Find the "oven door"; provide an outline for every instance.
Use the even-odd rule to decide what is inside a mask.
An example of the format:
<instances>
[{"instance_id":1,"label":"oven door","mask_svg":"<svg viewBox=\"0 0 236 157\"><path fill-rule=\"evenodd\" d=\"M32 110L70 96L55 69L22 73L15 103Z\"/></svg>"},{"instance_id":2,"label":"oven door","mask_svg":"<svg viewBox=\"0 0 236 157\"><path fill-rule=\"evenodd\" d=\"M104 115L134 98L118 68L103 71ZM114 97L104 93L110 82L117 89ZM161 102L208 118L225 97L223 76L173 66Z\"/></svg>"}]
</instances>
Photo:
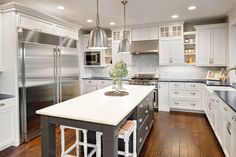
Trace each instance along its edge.
<instances>
[{"instance_id":1,"label":"oven door","mask_svg":"<svg viewBox=\"0 0 236 157\"><path fill-rule=\"evenodd\" d=\"M92 52L85 52L85 65L101 65L101 55L100 51L96 51Z\"/></svg>"}]
</instances>

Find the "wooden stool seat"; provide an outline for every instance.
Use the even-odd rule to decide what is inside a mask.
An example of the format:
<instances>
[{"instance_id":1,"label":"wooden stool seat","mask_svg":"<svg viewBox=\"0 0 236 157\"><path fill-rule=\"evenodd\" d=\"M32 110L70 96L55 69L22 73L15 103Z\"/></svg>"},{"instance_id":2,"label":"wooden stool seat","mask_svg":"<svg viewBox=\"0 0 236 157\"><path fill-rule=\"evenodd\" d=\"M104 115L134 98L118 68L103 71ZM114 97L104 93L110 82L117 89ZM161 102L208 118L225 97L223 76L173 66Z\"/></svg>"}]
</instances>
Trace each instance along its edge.
<instances>
[{"instance_id":1,"label":"wooden stool seat","mask_svg":"<svg viewBox=\"0 0 236 157\"><path fill-rule=\"evenodd\" d=\"M119 131L120 136L121 135L124 135L125 132L131 132L135 125L135 122L130 120L128 121L123 125Z\"/></svg>"}]
</instances>

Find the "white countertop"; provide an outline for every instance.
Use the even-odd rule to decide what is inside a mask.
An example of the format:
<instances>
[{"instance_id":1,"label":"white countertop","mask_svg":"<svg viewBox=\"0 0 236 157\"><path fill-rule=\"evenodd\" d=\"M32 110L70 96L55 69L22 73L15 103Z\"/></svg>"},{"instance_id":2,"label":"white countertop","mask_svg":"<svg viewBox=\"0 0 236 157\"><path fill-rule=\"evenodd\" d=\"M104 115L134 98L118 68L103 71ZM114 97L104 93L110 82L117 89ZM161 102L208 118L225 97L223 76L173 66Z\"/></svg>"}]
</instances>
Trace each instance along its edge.
<instances>
[{"instance_id":1,"label":"white countertop","mask_svg":"<svg viewBox=\"0 0 236 157\"><path fill-rule=\"evenodd\" d=\"M128 85L123 86L130 95L119 97L105 96L104 93L112 90L112 86L105 88L101 89L75 98L43 109L36 111L37 114L65 118L84 121L91 122L116 126L150 93L155 87L153 86L146 86Z\"/></svg>"}]
</instances>

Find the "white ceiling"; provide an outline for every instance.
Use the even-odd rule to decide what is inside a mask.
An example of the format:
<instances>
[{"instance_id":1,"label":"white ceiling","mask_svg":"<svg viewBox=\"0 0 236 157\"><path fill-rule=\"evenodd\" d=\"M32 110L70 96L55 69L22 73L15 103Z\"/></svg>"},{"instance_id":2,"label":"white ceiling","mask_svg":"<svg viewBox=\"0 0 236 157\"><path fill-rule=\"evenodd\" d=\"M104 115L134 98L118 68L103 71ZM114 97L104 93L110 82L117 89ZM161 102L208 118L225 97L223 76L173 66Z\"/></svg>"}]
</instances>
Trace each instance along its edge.
<instances>
[{"instance_id":1,"label":"white ceiling","mask_svg":"<svg viewBox=\"0 0 236 157\"><path fill-rule=\"evenodd\" d=\"M230 8L236 1L236 0L129 0L127 7L127 24L130 25L146 24L160 22L173 21L170 16L177 13L180 17L176 20L187 20L220 16L224 16ZM58 17L63 19L80 25L84 28L89 28L93 27L96 23L87 23L86 20L89 19L93 19L95 22L96 8L96 0L13 0L16 2L39 11L47 13ZM116 22L116 26L123 26L123 9L120 0L100 0L100 9L101 25L104 27L112 27L108 25L111 22ZM190 11L186 8L191 5L196 5L197 9L193 11ZM65 8L65 10L59 10L55 7L62 4ZM11 0L0 0L0 4L13 1Z\"/></svg>"}]
</instances>

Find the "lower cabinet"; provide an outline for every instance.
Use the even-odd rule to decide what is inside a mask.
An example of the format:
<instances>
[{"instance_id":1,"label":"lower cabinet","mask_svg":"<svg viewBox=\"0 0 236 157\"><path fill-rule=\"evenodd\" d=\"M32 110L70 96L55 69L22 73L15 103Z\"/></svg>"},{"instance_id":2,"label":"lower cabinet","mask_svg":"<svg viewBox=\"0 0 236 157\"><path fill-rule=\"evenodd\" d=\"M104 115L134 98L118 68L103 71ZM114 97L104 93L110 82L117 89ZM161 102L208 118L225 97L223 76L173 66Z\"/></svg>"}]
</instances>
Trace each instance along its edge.
<instances>
[{"instance_id":1,"label":"lower cabinet","mask_svg":"<svg viewBox=\"0 0 236 157\"><path fill-rule=\"evenodd\" d=\"M97 90L100 89L107 87L111 85L112 85L112 80L83 80L83 85L82 85L83 87L82 94L86 94Z\"/></svg>"},{"instance_id":2,"label":"lower cabinet","mask_svg":"<svg viewBox=\"0 0 236 157\"><path fill-rule=\"evenodd\" d=\"M164 111L169 112L170 109L169 104L169 100L168 102L169 98L168 83L169 82L159 82L158 85L159 89L158 90L158 110L160 111Z\"/></svg>"},{"instance_id":3,"label":"lower cabinet","mask_svg":"<svg viewBox=\"0 0 236 157\"><path fill-rule=\"evenodd\" d=\"M0 120L1 124L0 125L0 151L6 148L15 144L16 136L16 122L15 117L16 113L14 105L14 99L8 99L0 101Z\"/></svg>"}]
</instances>

